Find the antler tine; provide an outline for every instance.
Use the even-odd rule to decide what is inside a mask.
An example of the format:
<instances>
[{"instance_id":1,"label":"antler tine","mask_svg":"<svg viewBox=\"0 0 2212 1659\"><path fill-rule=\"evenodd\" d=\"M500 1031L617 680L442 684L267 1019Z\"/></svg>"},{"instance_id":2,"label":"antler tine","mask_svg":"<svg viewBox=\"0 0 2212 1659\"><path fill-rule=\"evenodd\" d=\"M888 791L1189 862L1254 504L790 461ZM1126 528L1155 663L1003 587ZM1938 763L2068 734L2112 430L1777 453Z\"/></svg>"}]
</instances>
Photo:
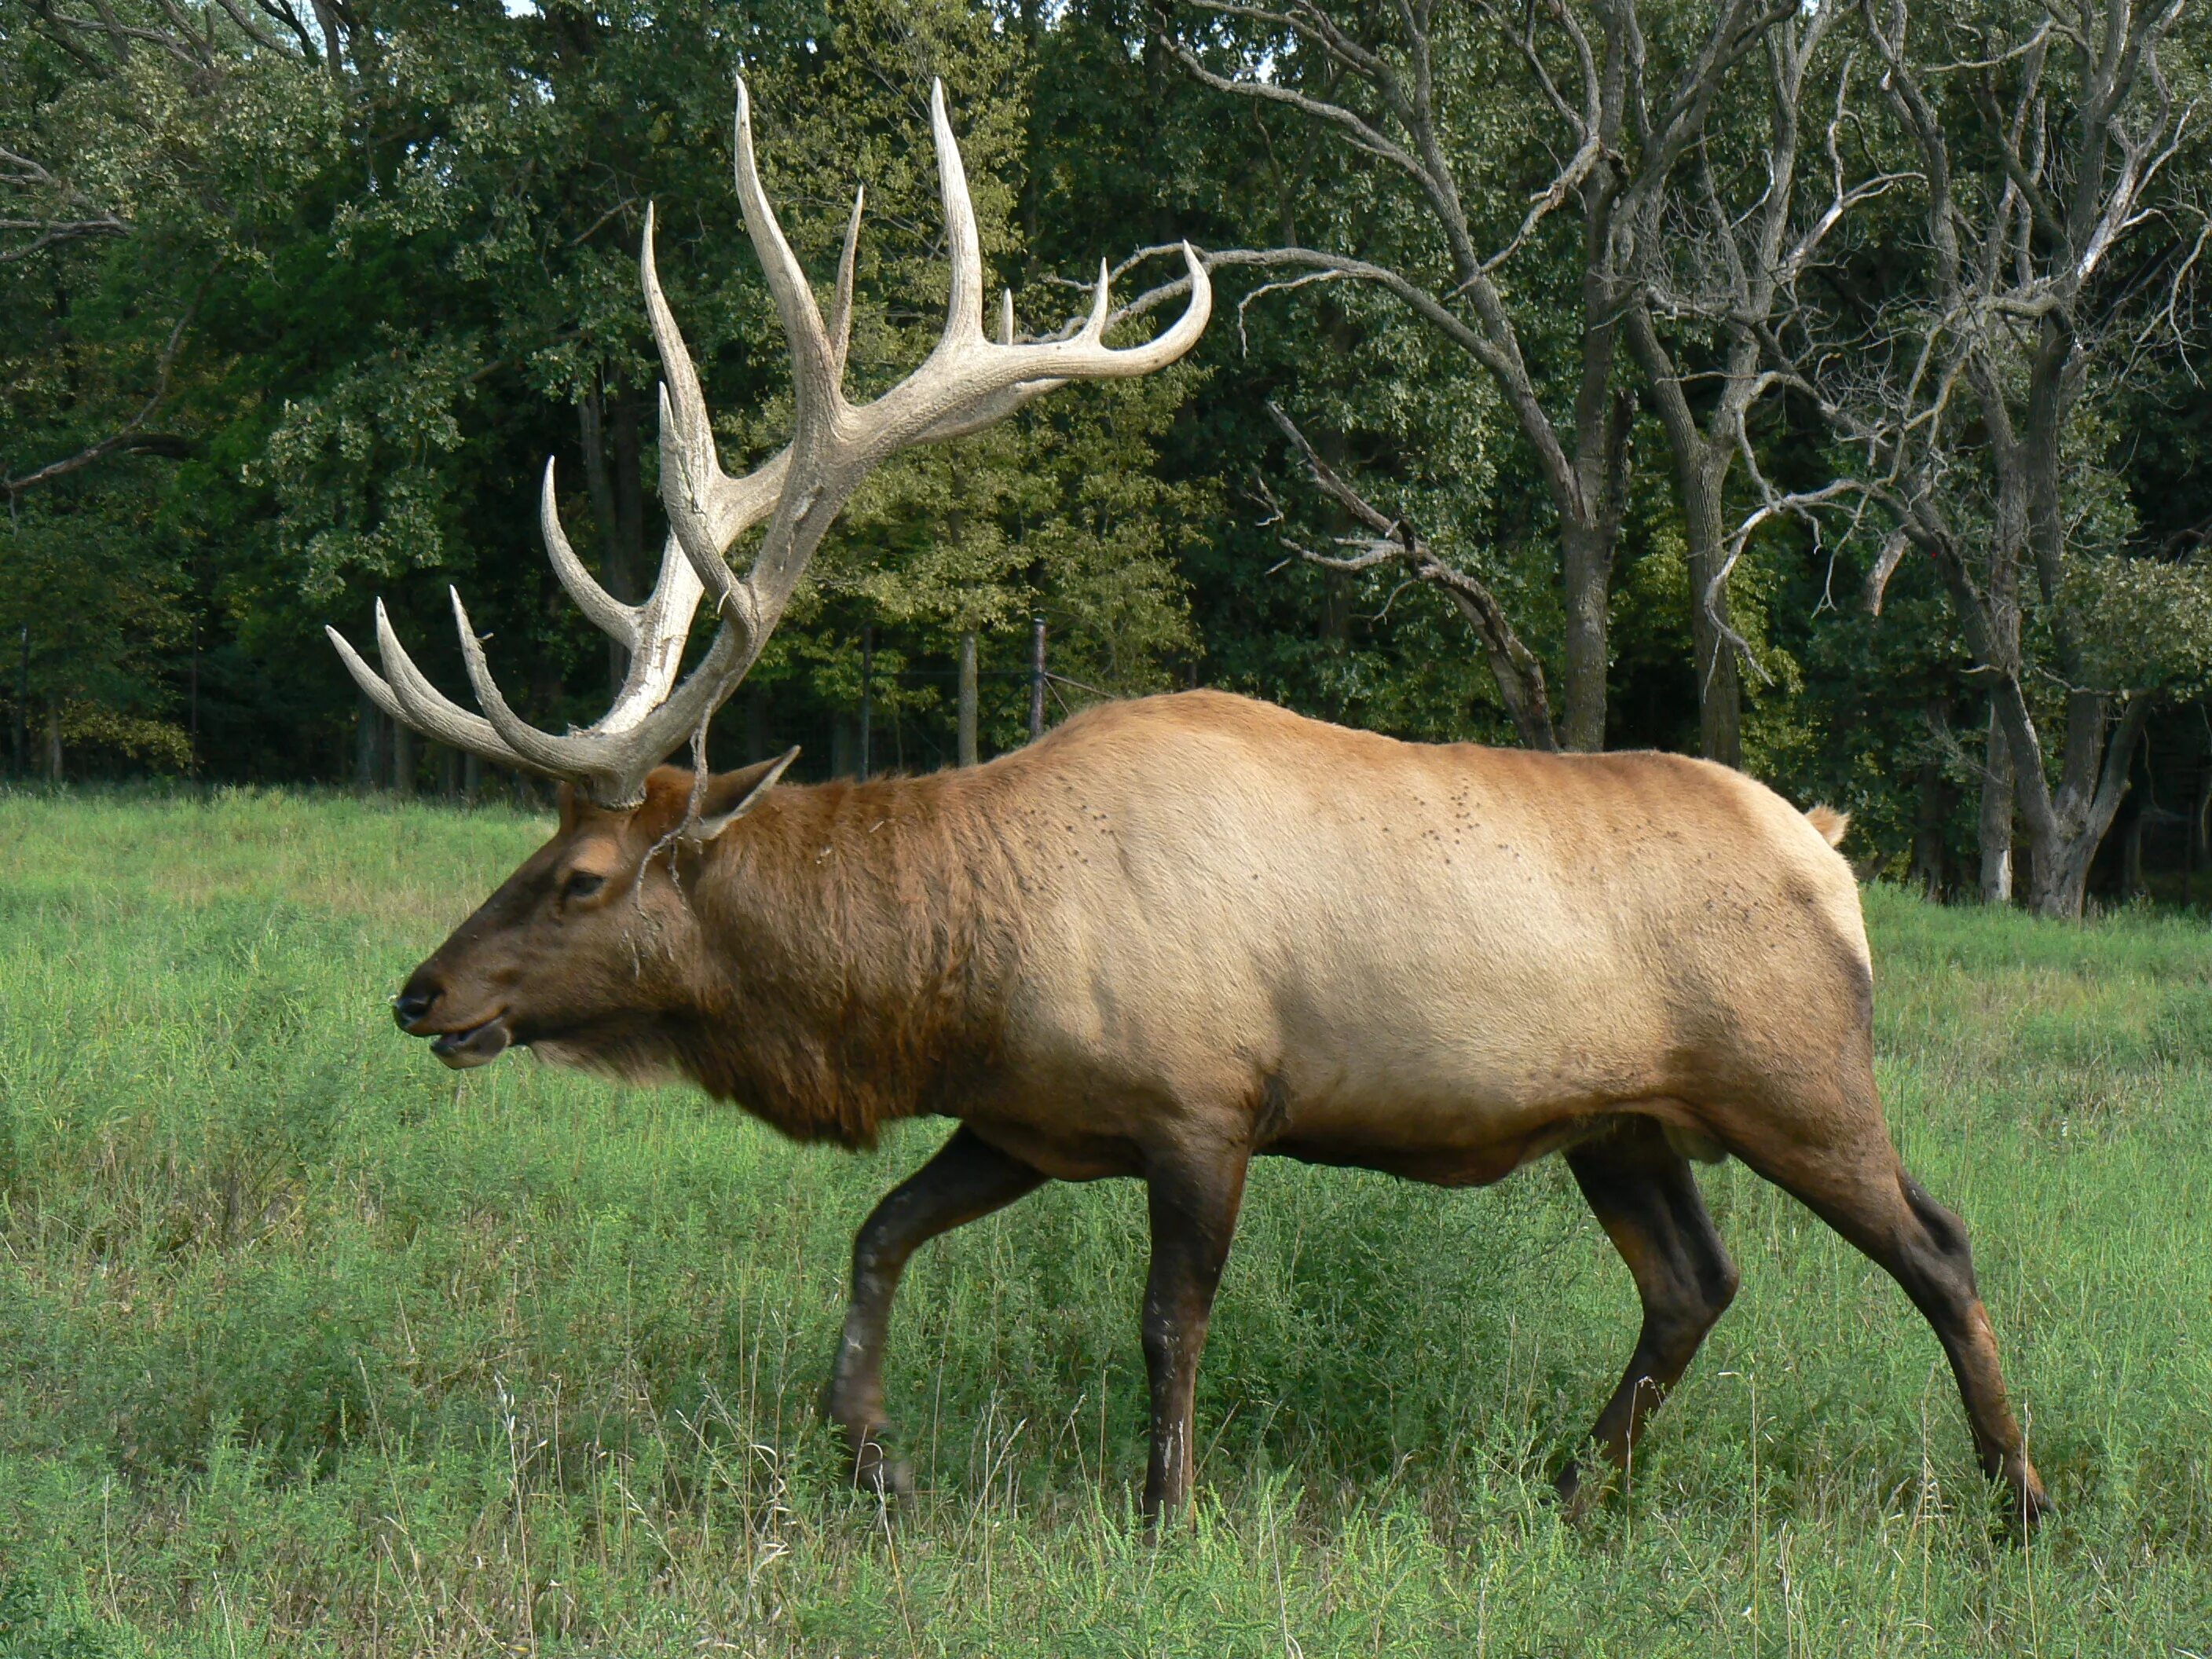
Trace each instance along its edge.
<instances>
[{"instance_id":1,"label":"antler tine","mask_svg":"<svg viewBox=\"0 0 2212 1659\"><path fill-rule=\"evenodd\" d=\"M734 137L736 186L749 234L777 307L792 356L799 425L830 415L842 401L833 351L811 287L767 199L759 178L751 132L749 88L741 76L738 81Z\"/></svg>"},{"instance_id":2,"label":"antler tine","mask_svg":"<svg viewBox=\"0 0 2212 1659\"><path fill-rule=\"evenodd\" d=\"M464 750L472 749L502 764L522 764L485 720L445 699L420 673L394 636L380 600L376 608L380 654L391 678L387 679L371 668L339 631L327 626L325 630L353 678L375 707L388 718L417 730L431 738Z\"/></svg>"},{"instance_id":3,"label":"antler tine","mask_svg":"<svg viewBox=\"0 0 2212 1659\"><path fill-rule=\"evenodd\" d=\"M722 470L697 373L658 279L653 210L649 207L640 265L648 311L665 375L659 395L662 446L661 493L671 526L671 540L664 557L663 584L672 580L667 560L679 551L691 574L714 595L718 615L743 619L751 615L750 598L724 558L725 551L748 529L769 516L781 492L791 459L789 447L744 478L731 479ZM678 659L692 612L684 611L673 653ZM750 152L742 99L740 107L741 156ZM857 201L848 239L848 252L858 234L860 204Z\"/></svg>"},{"instance_id":4,"label":"antler tine","mask_svg":"<svg viewBox=\"0 0 2212 1659\"><path fill-rule=\"evenodd\" d=\"M714 595L718 614L747 637L738 659L746 668L788 596L788 587L764 605L755 578L764 561L756 558L754 573L740 579L726 562L726 551L747 528L771 515L787 495L791 456L802 444L813 453L830 446L843 403L841 388L845 340L849 335L851 279L865 194L857 196L840 269L836 337L824 327L810 283L782 232L761 184L751 132L750 91L739 78L733 142L735 184L750 236L777 307L793 361L796 434L792 446L734 489L720 473L703 406L663 391L663 429L679 433L672 467L664 461L661 489L675 538L700 579ZM690 365L673 320L656 330L665 360L676 354ZM766 568L779 570L787 561L771 556Z\"/></svg>"},{"instance_id":5,"label":"antler tine","mask_svg":"<svg viewBox=\"0 0 2212 1659\"><path fill-rule=\"evenodd\" d=\"M393 693L410 722L434 739L466 748L491 744L498 752L483 750L496 760L503 755L520 760L488 720L447 699L418 668L398 640L382 601L378 600L375 614L380 656Z\"/></svg>"},{"instance_id":6,"label":"antler tine","mask_svg":"<svg viewBox=\"0 0 2212 1659\"><path fill-rule=\"evenodd\" d=\"M841 254L830 328L835 367L841 383L848 355L857 246L865 203L865 185L856 189L855 200Z\"/></svg>"},{"instance_id":7,"label":"antler tine","mask_svg":"<svg viewBox=\"0 0 2212 1659\"><path fill-rule=\"evenodd\" d=\"M598 628L633 652L638 646L637 609L614 599L590 574L574 553L560 524L556 494L556 459L549 455L541 480L540 528L552 568L566 591Z\"/></svg>"},{"instance_id":8,"label":"antler tine","mask_svg":"<svg viewBox=\"0 0 2212 1659\"><path fill-rule=\"evenodd\" d=\"M386 717L404 724L406 717L388 684L372 669L336 628L326 624L324 631L361 690Z\"/></svg>"},{"instance_id":9,"label":"antler tine","mask_svg":"<svg viewBox=\"0 0 2212 1659\"><path fill-rule=\"evenodd\" d=\"M556 776L574 775L579 757L572 748L564 751L561 740L538 730L515 714L496 684L457 587L448 587L466 672L481 708L499 738L533 768Z\"/></svg>"},{"instance_id":10,"label":"antler tine","mask_svg":"<svg viewBox=\"0 0 2212 1659\"><path fill-rule=\"evenodd\" d=\"M1107 348L1103 342L1104 329L1111 319L1109 273L1103 261L1094 294L1092 312L1083 330L1071 339L1014 349L1036 354L1040 372L1056 372L1068 378L1130 378L1153 372L1177 360L1195 344L1210 317L1212 299L1211 280L1195 249L1187 241L1182 244L1191 292L1190 302L1176 322L1147 343L1125 348Z\"/></svg>"},{"instance_id":11,"label":"antler tine","mask_svg":"<svg viewBox=\"0 0 2212 1659\"><path fill-rule=\"evenodd\" d=\"M940 193L945 221L951 276L946 331L939 349L957 348L983 338L981 315L984 285L980 240L963 161L947 112L942 81L935 78L931 89L931 119L940 177Z\"/></svg>"}]
</instances>

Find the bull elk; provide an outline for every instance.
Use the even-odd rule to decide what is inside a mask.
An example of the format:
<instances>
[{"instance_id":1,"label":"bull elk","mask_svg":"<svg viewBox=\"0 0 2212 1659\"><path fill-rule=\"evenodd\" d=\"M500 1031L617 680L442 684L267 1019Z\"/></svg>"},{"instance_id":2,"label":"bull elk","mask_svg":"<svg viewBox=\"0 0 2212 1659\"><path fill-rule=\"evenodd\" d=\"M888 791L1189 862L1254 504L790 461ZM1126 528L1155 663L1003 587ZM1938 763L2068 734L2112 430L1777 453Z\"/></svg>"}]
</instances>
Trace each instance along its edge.
<instances>
[{"instance_id":1,"label":"bull elk","mask_svg":"<svg viewBox=\"0 0 2212 1659\"><path fill-rule=\"evenodd\" d=\"M2027 1521L2047 1507L2008 1401L1962 1225L1905 1171L1887 1130L1873 1076L1869 951L1835 815L1801 812L1735 770L1666 754L1554 755L1395 742L1207 690L1103 706L988 765L915 778L780 785L793 753L711 777L701 759L706 724L757 659L830 521L868 471L900 449L972 433L1065 381L1146 374L1182 356L1209 317L1207 274L1187 246L1188 304L1150 343L1111 349L1104 271L1087 323L1048 340L987 339L977 232L940 88L932 107L952 276L944 336L914 374L865 407L842 397L858 203L827 324L761 190L742 88L735 130L736 189L793 359L796 408L789 447L742 479L722 473L698 379L656 278L649 213L641 257L644 296L664 366L661 485L672 532L652 596L624 605L593 582L562 534L548 464L541 520L553 568L586 615L630 651L627 677L602 720L561 736L527 726L502 698L456 594L453 604L479 715L437 693L376 612L381 677L332 632L344 662L378 708L433 738L562 781L558 830L406 981L393 1012L448 1066L482 1066L514 1045L627 1079L676 1074L796 1138L865 1148L888 1120L934 1114L957 1123L941 1151L878 1204L855 1238L850 1298L825 1400L864 1483L902 1489L908 1475L889 1452L880 1371L895 1286L918 1246L1056 1180L1143 1179L1153 1242L1141 1323L1151 1394L1147 1515L1177 1510L1191 1482L1194 1377L1254 1154L1368 1168L1445 1186L1483 1184L1559 1152L1638 1285L1642 1334L1589 1437L1616 1463L1731 1299L1738 1281L1688 1163L1731 1154L1796 1196L1896 1279L1932 1325L1953 1365L1982 1463ZM678 683L689 625L708 594L720 624L703 660ZM1558 1484L1572 1507L1599 1489L1569 1462ZM740 576L727 553L760 526L758 549ZM689 740L691 769L659 764Z\"/></svg>"}]
</instances>

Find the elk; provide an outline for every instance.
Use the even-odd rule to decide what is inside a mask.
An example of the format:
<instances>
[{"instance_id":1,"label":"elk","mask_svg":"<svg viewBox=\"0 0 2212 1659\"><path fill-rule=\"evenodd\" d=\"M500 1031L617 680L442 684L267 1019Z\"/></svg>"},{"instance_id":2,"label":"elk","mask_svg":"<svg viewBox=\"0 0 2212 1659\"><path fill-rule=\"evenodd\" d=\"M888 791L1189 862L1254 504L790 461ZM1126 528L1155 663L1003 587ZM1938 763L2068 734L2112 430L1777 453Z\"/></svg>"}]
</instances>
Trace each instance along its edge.
<instances>
[{"instance_id":1,"label":"elk","mask_svg":"<svg viewBox=\"0 0 2212 1659\"><path fill-rule=\"evenodd\" d=\"M913 375L862 408L842 396L858 203L827 324L760 188L742 88L735 131L737 191L793 356L796 405L789 447L743 479L721 472L698 379L656 279L649 216L641 260L646 302L664 364L662 492L672 532L653 595L631 607L601 591L562 535L548 465L541 521L552 565L586 613L632 653L611 710L590 728L555 736L526 725L501 696L456 594L463 658L483 714L449 702L416 667L378 607L379 675L333 630L343 662L380 709L434 738L562 781L558 830L405 981L393 1014L449 1066L483 1065L513 1046L627 1079L676 1075L798 1139L866 1148L887 1121L931 1114L957 1124L940 1152L879 1202L855 1237L848 1306L824 1401L860 1482L890 1495L911 1482L892 1452L880 1374L893 1296L920 1245L1056 1180L1141 1179L1152 1234L1141 1323L1151 1406L1146 1516L1178 1512L1191 1486L1193 1385L1251 1158L1263 1152L1455 1187L1491 1182L1559 1152L1637 1283L1643 1329L1589 1438L1616 1465L1730 1300L1739 1278L1701 1200L1689 1160L1733 1155L1798 1197L1897 1279L1933 1326L1953 1364L1981 1460L2026 1522L2047 1506L2009 1406L1961 1224L1905 1173L1887 1130L1872 1070L1870 957L1836 814L1800 811L1735 770L1666 754L1560 755L1397 742L1206 690L1103 705L989 764L924 776L797 787L778 781L797 751L711 776L702 759L705 725L754 661L840 504L869 469L902 447L958 437L1067 380L1146 374L1183 355L1208 319L1208 277L1187 244L1187 308L1148 344L1109 349L1104 271L1086 323L1051 340L986 339L977 231L940 88L932 110L952 275L945 334ZM678 683L687 629L708 594L720 622L705 657ZM1603 1487L1568 1462L1557 1485L1577 1511ZM766 526L744 574L726 556L747 530ZM689 739L690 769L659 763Z\"/></svg>"}]
</instances>

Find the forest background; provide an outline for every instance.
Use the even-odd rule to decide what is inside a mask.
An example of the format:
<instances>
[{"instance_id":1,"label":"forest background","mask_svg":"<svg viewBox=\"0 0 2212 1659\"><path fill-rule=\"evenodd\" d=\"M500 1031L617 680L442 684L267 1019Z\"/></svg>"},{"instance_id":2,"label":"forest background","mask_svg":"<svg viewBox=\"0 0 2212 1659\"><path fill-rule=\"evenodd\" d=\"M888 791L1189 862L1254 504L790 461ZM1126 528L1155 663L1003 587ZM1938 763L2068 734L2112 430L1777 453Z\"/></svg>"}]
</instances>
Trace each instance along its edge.
<instances>
[{"instance_id":1,"label":"forest background","mask_svg":"<svg viewBox=\"0 0 2212 1659\"><path fill-rule=\"evenodd\" d=\"M942 76L976 191L988 260L1031 334L1079 312L1102 254L1126 297L1175 276L1163 245L1188 237L1215 264L1216 320L1187 364L1139 383L1067 390L988 434L891 465L845 514L799 607L715 731L718 762L805 743L802 775L951 763L963 641L975 641L984 754L1024 740L1034 617L1047 626L1049 720L1102 696L1213 684L1405 738L1700 750L1852 812L1862 871L2061 914L2148 889L2188 899L2212 861L2212 404L2202 383L2210 32L2201 13L2109 0L1607 0L969 3L963 0L0 0L0 623L9 763L19 777L315 781L428 794L515 787L394 730L361 700L321 632L331 622L366 646L377 595L434 678L463 684L445 590L459 586L522 714L542 726L592 718L622 665L556 586L538 540L542 466L583 557L617 597L638 593L659 551L653 360L635 265L647 204L657 204L659 263L735 471L774 452L789 405L785 353L728 182L734 78L749 79L769 193L817 281L831 271L854 186L866 186L852 382L888 385L934 339L945 289L927 96Z\"/></svg>"}]
</instances>

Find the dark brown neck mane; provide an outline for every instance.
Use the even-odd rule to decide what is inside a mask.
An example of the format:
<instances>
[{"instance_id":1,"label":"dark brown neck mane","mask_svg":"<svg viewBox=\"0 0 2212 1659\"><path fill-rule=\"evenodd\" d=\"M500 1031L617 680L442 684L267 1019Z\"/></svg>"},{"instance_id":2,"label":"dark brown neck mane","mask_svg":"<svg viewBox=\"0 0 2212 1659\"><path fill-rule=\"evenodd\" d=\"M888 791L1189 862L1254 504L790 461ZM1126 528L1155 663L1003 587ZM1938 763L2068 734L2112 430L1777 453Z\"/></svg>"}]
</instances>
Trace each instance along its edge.
<instances>
[{"instance_id":1,"label":"dark brown neck mane","mask_svg":"<svg viewBox=\"0 0 2212 1659\"><path fill-rule=\"evenodd\" d=\"M867 1146L884 1121L938 1111L995 1052L1021 948L1015 872L981 799L990 791L988 769L920 777L780 788L710 847L684 878L700 919L710 980L690 1034L678 1040L683 1068L716 1097L734 1100L793 1138Z\"/></svg>"}]
</instances>

